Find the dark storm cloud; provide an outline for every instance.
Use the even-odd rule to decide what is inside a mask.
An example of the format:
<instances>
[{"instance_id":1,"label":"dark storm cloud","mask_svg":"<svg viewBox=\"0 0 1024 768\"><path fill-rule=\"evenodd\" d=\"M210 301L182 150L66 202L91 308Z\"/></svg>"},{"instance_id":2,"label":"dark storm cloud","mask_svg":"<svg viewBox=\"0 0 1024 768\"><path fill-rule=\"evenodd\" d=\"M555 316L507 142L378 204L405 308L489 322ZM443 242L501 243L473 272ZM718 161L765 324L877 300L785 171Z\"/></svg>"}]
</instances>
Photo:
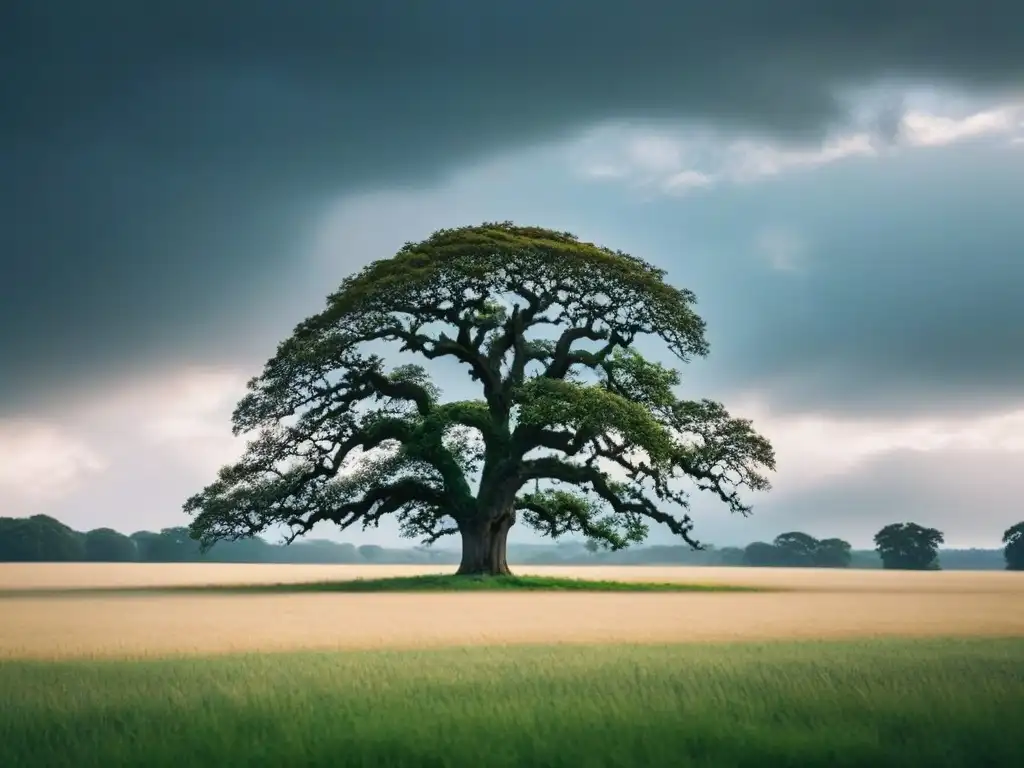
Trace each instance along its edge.
<instances>
[{"instance_id":1,"label":"dark storm cloud","mask_svg":"<svg viewBox=\"0 0 1024 768\"><path fill-rule=\"evenodd\" d=\"M177 357L189 350L236 351L236 337L222 323L257 321L268 311L261 303L275 285L287 284L288 263L319 206L338 194L387 185L425 182L455 165L494 151L561 136L599 119L628 116L681 116L789 137L814 135L841 117L834 89L893 74L995 88L1017 84L1024 73L1024 49L1018 44L1024 9L1019 2L839 3L720 0L714 3L451 0L430 3L241 1L156 3L13 0L0 9L0 402L79 385L127 363Z\"/></svg>"}]
</instances>

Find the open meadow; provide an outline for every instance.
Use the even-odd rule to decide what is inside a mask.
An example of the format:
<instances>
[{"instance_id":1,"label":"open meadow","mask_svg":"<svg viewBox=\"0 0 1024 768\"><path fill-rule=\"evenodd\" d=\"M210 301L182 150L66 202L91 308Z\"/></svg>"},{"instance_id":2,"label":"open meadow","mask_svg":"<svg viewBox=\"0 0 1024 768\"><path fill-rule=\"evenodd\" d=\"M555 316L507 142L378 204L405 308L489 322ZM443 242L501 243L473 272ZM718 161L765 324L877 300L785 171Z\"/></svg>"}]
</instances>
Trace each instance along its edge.
<instances>
[{"instance_id":1,"label":"open meadow","mask_svg":"<svg viewBox=\"0 0 1024 768\"><path fill-rule=\"evenodd\" d=\"M0 765L7 766L572 766L1010 766L1020 757L1017 733L1024 712L1024 577L1008 572L914 572L690 568L515 568L517 573L584 578L758 587L754 592L428 592L412 593L148 591L156 588L315 582L445 572L448 568L258 565L20 565L0 564Z\"/></svg>"},{"instance_id":2,"label":"open meadow","mask_svg":"<svg viewBox=\"0 0 1024 768\"><path fill-rule=\"evenodd\" d=\"M517 573L640 582L667 582L760 587L764 592L589 593L585 592L371 593L282 592L269 594L93 592L88 588L146 588L176 586L296 583L447 572L451 567L180 564L75 564L31 565L0 564L0 658L128 657L263 651L410 648L522 643L655 643L742 640L945 636L1024 636L1024 578L1009 572L909 572L808 569L680 568L607 567L597 568L520 567Z\"/></svg>"}]
</instances>

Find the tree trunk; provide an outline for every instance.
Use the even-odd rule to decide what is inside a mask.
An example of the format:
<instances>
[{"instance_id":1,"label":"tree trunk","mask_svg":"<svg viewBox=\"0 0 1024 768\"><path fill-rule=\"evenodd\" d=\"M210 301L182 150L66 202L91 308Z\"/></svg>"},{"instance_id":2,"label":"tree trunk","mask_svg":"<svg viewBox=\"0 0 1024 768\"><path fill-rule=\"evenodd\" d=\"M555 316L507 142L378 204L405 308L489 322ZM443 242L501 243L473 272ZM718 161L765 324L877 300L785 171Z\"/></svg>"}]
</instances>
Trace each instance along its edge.
<instances>
[{"instance_id":1,"label":"tree trunk","mask_svg":"<svg viewBox=\"0 0 1024 768\"><path fill-rule=\"evenodd\" d=\"M507 560L507 541L508 533L515 520L514 515L507 513L493 520L488 516L478 521L460 526L460 531L462 542L462 555L458 575L511 575Z\"/></svg>"}]
</instances>

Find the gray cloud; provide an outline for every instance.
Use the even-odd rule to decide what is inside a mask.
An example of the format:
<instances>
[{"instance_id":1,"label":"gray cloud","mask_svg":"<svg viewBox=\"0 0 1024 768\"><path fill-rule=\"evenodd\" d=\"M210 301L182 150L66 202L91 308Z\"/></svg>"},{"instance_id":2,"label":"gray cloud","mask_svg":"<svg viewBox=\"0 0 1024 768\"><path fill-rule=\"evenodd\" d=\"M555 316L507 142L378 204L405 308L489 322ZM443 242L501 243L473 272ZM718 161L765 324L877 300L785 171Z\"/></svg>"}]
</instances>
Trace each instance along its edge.
<instances>
[{"instance_id":1,"label":"gray cloud","mask_svg":"<svg viewBox=\"0 0 1024 768\"><path fill-rule=\"evenodd\" d=\"M746 541L753 536L770 537L787 530L805 530L819 537L836 536L847 539L856 546L870 548L873 534L888 523L912 521L945 531L947 546L998 549L1003 531L1021 519L1020 510L1006 501L1019 498L1024 486L1019 471L1020 453L945 451L921 452L904 450L882 454L850 473L817 488L790 497L767 501L749 520L741 521L743 536L735 537L735 541Z\"/></svg>"},{"instance_id":2,"label":"gray cloud","mask_svg":"<svg viewBox=\"0 0 1024 768\"><path fill-rule=\"evenodd\" d=\"M636 229L650 229L671 215L680 234L677 280L697 289L712 342L712 355L693 370L720 387L757 389L779 410L885 414L978 412L1011 408L1024 400L1024 227L1016 201L1024 199L1024 152L981 144L936 150L912 150L893 157L855 159L805 173L790 174L747 187L722 188L662 202L630 222ZM758 253L758 233L779 228L800 242L803 252L797 271L774 270ZM704 253L701 259L687 259L689 252Z\"/></svg>"},{"instance_id":3,"label":"gray cloud","mask_svg":"<svg viewBox=\"0 0 1024 768\"><path fill-rule=\"evenodd\" d=\"M39 0L4 4L0 16L0 275L0 403L114 377L124 366L198 355L240 354L240 328L269 321L262 299L290 285L289 269L310 221L328 200L352 191L429 182L454 167L494 151L561 137L603 118L681 116L709 124L765 132L788 139L814 136L844 117L838 91L891 75L940 80L969 87L998 89L1019 84L1024 66L1018 35L1024 13L1019 3L929 3L925 13L911 4L868 2L849 8L818 2L732 0L709 4L655 2L471 2L451 0L426 4L306 2L300 12L266 0L154 4Z\"/></svg>"}]
</instances>

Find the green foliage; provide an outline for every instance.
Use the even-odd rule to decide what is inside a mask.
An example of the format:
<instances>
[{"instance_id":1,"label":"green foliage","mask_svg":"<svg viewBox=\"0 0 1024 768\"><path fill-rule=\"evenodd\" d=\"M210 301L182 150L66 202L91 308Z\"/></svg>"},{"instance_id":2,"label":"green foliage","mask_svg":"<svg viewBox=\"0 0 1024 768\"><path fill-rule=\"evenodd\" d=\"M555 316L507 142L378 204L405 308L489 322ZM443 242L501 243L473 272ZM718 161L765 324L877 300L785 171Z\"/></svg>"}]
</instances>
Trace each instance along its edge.
<instances>
[{"instance_id":1,"label":"green foliage","mask_svg":"<svg viewBox=\"0 0 1024 768\"><path fill-rule=\"evenodd\" d=\"M199 562L272 563L366 563L353 544L311 539L296 547L273 545L259 537L225 541L204 552L184 527L167 528L158 532L138 531L128 537L110 528L98 528L82 534L49 517L40 515L30 518L0 518L0 562ZM409 551L399 550L385 553L381 550L376 561L399 562L431 562L427 557L416 558Z\"/></svg>"},{"instance_id":2,"label":"green foliage","mask_svg":"<svg viewBox=\"0 0 1024 768\"><path fill-rule=\"evenodd\" d=\"M707 353L703 322L691 310L694 294L665 284L663 271L636 257L579 241L575 236L535 227L518 227L508 222L438 231L422 243L407 243L394 258L376 262L347 280L329 299L329 309L298 327L296 341L325 328L335 328L339 319L392 314L397 311L417 315L425 299L439 308L435 315L442 319L444 301L473 310L473 321L485 316L495 328L500 317L493 296L517 293L532 287L575 294L579 297L567 311L590 316L606 310L622 311L649 332L663 335L677 355L684 359L693 354Z\"/></svg>"},{"instance_id":3,"label":"green foliage","mask_svg":"<svg viewBox=\"0 0 1024 768\"><path fill-rule=\"evenodd\" d=\"M742 564L746 566L757 567L765 567L780 566L784 565L781 555L773 544L765 542L757 541L749 544L744 548L743 555Z\"/></svg>"},{"instance_id":4,"label":"green foliage","mask_svg":"<svg viewBox=\"0 0 1024 768\"><path fill-rule=\"evenodd\" d=\"M815 551L815 565L819 567L849 567L852 560L852 547L848 542L837 538L830 538L819 541Z\"/></svg>"},{"instance_id":5,"label":"green foliage","mask_svg":"<svg viewBox=\"0 0 1024 768\"><path fill-rule=\"evenodd\" d=\"M912 523L896 523L885 526L875 535L874 540L883 563L883 567L887 569L918 570L937 570L940 566L938 560L938 548L944 541L944 535L938 530L922 526Z\"/></svg>"},{"instance_id":6,"label":"green foliage","mask_svg":"<svg viewBox=\"0 0 1024 768\"><path fill-rule=\"evenodd\" d=\"M130 538L110 528L100 528L89 531L85 534L83 539L85 559L94 562L132 562L138 558L138 554L136 542Z\"/></svg>"},{"instance_id":7,"label":"green foliage","mask_svg":"<svg viewBox=\"0 0 1024 768\"><path fill-rule=\"evenodd\" d=\"M601 505L581 494L560 489L524 493L519 497L518 506L523 512L523 521L529 526L554 538L570 533L580 533L598 545L615 551L626 547L631 542L644 541L649 530L640 515L627 513L619 517L601 514Z\"/></svg>"},{"instance_id":8,"label":"green foliage","mask_svg":"<svg viewBox=\"0 0 1024 768\"><path fill-rule=\"evenodd\" d=\"M462 566L474 572L506 568L504 550L508 528L518 519L551 537L577 531L613 550L643 539L649 522L661 524L693 546L687 486L715 494L734 512L750 512L738 493L769 489L764 471L774 469L774 451L746 420L734 418L717 402L680 400L678 371L643 358L632 346L640 337L658 338L680 363L708 353L703 321L693 312L694 294L665 283L663 271L638 258L580 241L572 234L505 223L441 230L346 279L321 312L300 323L255 378L233 414L233 430L250 437L245 455L185 503L193 534L205 547L284 525L293 540L320 524L376 526L385 515L396 515L403 534L429 544L456 532L477 538L463 550L479 560ZM390 343L394 352L461 364L480 388L479 398L446 403L422 366L407 364L388 370L383 356L370 351Z\"/></svg>"},{"instance_id":9,"label":"green foliage","mask_svg":"<svg viewBox=\"0 0 1024 768\"><path fill-rule=\"evenodd\" d=\"M789 532L778 535L773 543L775 547L786 561L786 564L796 567L807 567L815 564L817 550L819 543L817 539L803 532Z\"/></svg>"},{"instance_id":10,"label":"green foliage","mask_svg":"<svg viewBox=\"0 0 1024 768\"><path fill-rule=\"evenodd\" d=\"M851 566L852 556L852 549L850 544L842 539L834 538L819 540L803 532L787 532L779 535L771 544L763 542L755 542L747 546L743 555L743 564L751 566L786 567L834 567L845 568Z\"/></svg>"},{"instance_id":11,"label":"green foliage","mask_svg":"<svg viewBox=\"0 0 1024 768\"><path fill-rule=\"evenodd\" d=\"M198 543L191 538L188 528L182 527L163 528L159 533L144 531L133 533L130 538L134 541L141 559L148 562L192 562L200 559L200 548Z\"/></svg>"},{"instance_id":12,"label":"green foliage","mask_svg":"<svg viewBox=\"0 0 1024 768\"><path fill-rule=\"evenodd\" d=\"M16 518L0 517L0 561L15 562L62 562L83 560L85 552L82 535L55 519L46 515L35 515L27 518Z\"/></svg>"},{"instance_id":13,"label":"green foliage","mask_svg":"<svg viewBox=\"0 0 1024 768\"><path fill-rule=\"evenodd\" d=\"M1007 570L1024 571L1024 521L1007 529L1004 533L1002 539L1004 546L1004 557Z\"/></svg>"},{"instance_id":14,"label":"green foliage","mask_svg":"<svg viewBox=\"0 0 1024 768\"><path fill-rule=\"evenodd\" d=\"M947 641L874 640L858 643L693 644L669 646L496 647L397 652L259 654L197 659L109 662L6 662L0 666L0 765L93 768L145 765L149 768L277 768L284 766L345 768L367 766L460 768L702 766L706 767L817 766L832 768L970 768L1019 764L1019 724L1024 716L1024 641L1010 639Z\"/></svg>"},{"instance_id":15,"label":"green foliage","mask_svg":"<svg viewBox=\"0 0 1024 768\"><path fill-rule=\"evenodd\" d=\"M608 389L602 384L584 385L569 381L538 377L517 388L514 399L519 408L519 424L542 428L552 427L562 429L583 441L587 435L595 437L615 434L620 441L645 452L651 461L661 465L670 461L673 444L669 428L644 406Z\"/></svg>"}]
</instances>

